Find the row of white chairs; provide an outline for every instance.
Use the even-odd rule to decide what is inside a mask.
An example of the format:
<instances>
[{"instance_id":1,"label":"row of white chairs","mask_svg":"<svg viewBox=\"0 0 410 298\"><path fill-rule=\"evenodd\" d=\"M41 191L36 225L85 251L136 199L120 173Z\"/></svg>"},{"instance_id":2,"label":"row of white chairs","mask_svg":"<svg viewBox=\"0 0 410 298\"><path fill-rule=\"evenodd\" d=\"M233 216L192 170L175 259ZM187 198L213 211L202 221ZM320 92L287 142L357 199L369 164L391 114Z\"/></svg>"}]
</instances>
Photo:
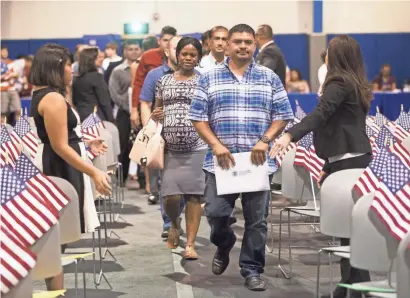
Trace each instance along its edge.
<instances>
[{"instance_id":1,"label":"row of white chairs","mask_svg":"<svg viewBox=\"0 0 410 298\"><path fill-rule=\"evenodd\" d=\"M308 202L305 206L281 208L280 214L278 250L278 268L287 279L292 278L292 257L291 234L291 225L320 225L321 233L332 237L351 238L351 247L343 247L332 245L319 249L317 285L317 296L319 297L319 284L320 256L323 252L329 255L329 262L332 266L332 256L349 258L352 265L358 268L376 272L382 272L392 276L389 283L367 283L362 286L378 289L379 293L370 293L375 297L410 297L410 251L408 247L410 240L410 236L405 237L400 244L395 240L369 209L375 194L366 195L359 199L352 198L352 188L365 169L357 169L341 171L329 176L319 191L308 172L302 168L293 166L296 149L288 152L284 158L281 169L276 175L275 182L282 184L282 195L287 198ZM281 262L282 238L282 212L288 212L288 235L289 269L285 270ZM290 215L291 213L300 215L314 221L299 223L292 222ZM274 224L271 220L270 226L272 242L267 248L270 253L274 251ZM402 143L410 150L410 138ZM329 288L333 290L332 281ZM332 271L329 277L333 280ZM398 279L394 278L396 271ZM272 212L274 207L270 207ZM314 229L317 233L319 229Z\"/></svg>"}]
</instances>

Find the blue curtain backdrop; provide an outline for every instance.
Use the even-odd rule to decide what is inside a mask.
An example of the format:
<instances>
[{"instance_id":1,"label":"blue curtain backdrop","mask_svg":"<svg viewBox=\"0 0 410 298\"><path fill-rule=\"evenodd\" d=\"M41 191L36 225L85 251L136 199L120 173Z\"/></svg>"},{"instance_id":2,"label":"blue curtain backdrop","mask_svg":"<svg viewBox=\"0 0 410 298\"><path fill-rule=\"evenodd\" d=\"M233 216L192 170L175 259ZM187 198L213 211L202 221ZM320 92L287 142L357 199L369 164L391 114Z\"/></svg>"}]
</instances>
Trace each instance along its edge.
<instances>
[{"instance_id":1,"label":"blue curtain backdrop","mask_svg":"<svg viewBox=\"0 0 410 298\"><path fill-rule=\"evenodd\" d=\"M398 86L401 87L405 79L410 79L410 61L409 57L410 49L410 33L387 33L385 34L351 34L359 43L362 51L369 79L373 79L379 71L382 64L387 63L391 64L393 74L397 77ZM68 48L73 52L77 44L82 43L90 44L91 42L103 49L108 42L116 42L119 46L119 54L122 50L121 47L122 43L120 35L110 34L105 35L86 35L80 38L63 39L65 38L44 39L8 40L2 40L2 45L8 46L10 58L14 59L19 55L35 54L39 47L46 43L55 43L60 44ZM279 34L275 36L275 41L281 49L285 56L288 67L297 69L301 72L304 79L309 80L309 40L307 34ZM200 39L201 33L191 33L184 36L191 36ZM327 36L328 41L336 35L331 34Z\"/></svg>"},{"instance_id":2,"label":"blue curtain backdrop","mask_svg":"<svg viewBox=\"0 0 410 298\"><path fill-rule=\"evenodd\" d=\"M405 79L410 79L410 33L386 33L384 34L348 34L352 37L357 40L360 46L364 60L368 77L371 81L379 73L382 65L386 63L390 64L392 68L392 73L396 78L398 87L401 87ZM327 35L328 41L337 35Z\"/></svg>"}]
</instances>

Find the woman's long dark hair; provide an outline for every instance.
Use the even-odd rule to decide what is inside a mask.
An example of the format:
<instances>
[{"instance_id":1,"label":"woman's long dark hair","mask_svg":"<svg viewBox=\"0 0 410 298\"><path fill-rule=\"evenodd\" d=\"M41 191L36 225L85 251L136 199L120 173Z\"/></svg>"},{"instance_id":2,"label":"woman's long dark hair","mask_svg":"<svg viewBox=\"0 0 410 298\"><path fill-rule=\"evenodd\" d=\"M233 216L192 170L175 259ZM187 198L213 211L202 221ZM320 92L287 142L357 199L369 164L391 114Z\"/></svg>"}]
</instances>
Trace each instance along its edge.
<instances>
[{"instance_id":1,"label":"woman's long dark hair","mask_svg":"<svg viewBox=\"0 0 410 298\"><path fill-rule=\"evenodd\" d=\"M97 71L97 68L95 63L99 53L99 49L96 47L90 47L82 50L79 55L79 76L81 76L89 72Z\"/></svg>"},{"instance_id":2,"label":"woman's long dark hair","mask_svg":"<svg viewBox=\"0 0 410 298\"><path fill-rule=\"evenodd\" d=\"M65 72L65 68L67 61L70 61L70 53L68 49L56 44L45 44L35 54L28 78L29 83L35 86L47 86L52 88L64 95L66 91L66 87L64 78Z\"/></svg>"},{"instance_id":3,"label":"woman's long dark hair","mask_svg":"<svg viewBox=\"0 0 410 298\"><path fill-rule=\"evenodd\" d=\"M362 101L367 110L370 108L370 104L373 97L371 89L371 85L367 79L366 76L363 60L360 48L356 40L346 35L342 35L334 38L329 42L328 53L327 75L322 89L325 90L327 85L333 80L340 77L345 82L351 84L354 88L357 95Z\"/></svg>"}]
</instances>

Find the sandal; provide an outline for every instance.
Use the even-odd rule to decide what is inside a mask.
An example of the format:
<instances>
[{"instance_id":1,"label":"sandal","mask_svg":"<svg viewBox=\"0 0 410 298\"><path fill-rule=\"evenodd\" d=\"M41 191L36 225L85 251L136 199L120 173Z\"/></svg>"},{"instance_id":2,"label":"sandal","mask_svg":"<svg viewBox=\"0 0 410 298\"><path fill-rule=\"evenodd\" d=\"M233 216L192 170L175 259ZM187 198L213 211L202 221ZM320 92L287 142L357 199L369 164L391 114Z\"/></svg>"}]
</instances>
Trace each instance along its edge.
<instances>
[{"instance_id":1,"label":"sandal","mask_svg":"<svg viewBox=\"0 0 410 298\"><path fill-rule=\"evenodd\" d=\"M180 238L180 231L176 229L171 227L168 234L167 243L167 247L170 249L174 249L178 247L179 246Z\"/></svg>"},{"instance_id":2,"label":"sandal","mask_svg":"<svg viewBox=\"0 0 410 298\"><path fill-rule=\"evenodd\" d=\"M195 260L199 259L199 255L197 253L193 245L188 245L190 246L186 246L185 251L183 256L185 260Z\"/></svg>"}]
</instances>

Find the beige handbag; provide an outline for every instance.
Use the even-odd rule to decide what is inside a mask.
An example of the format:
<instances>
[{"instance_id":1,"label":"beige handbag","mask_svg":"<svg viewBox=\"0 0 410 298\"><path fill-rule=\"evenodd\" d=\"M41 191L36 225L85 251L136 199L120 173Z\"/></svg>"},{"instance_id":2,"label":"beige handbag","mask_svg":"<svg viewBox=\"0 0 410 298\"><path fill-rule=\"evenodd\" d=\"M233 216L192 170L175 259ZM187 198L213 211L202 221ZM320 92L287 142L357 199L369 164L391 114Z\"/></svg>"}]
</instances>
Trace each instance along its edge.
<instances>
[{"instance_id":1,"label":"beige handbag","mask_svg":"<svg viewBox=\"0 0 410 298\"><path fill-rule=\"evenodd\" d=\"M165 142L161 135L163 125L160 123L158 123L156 132L152 138L150 139L146 148L147 168L159 170L164 168L164 152Z\"/></svg>"},{"instance_id":2,"label":"beige handbag","mask_svg":"<svg viewBox=\"0 0 410 298\"><path fill-rule=\"evenodd\" d=\"M137 136L130 153L129 158L134 161L138 164L141 165L146 156L146 150L149 140L153 137L157 130L157 125L155 121L151 119L150 119L146 126L140 130L140 131Z\"/></svg>"}]
</instances>

